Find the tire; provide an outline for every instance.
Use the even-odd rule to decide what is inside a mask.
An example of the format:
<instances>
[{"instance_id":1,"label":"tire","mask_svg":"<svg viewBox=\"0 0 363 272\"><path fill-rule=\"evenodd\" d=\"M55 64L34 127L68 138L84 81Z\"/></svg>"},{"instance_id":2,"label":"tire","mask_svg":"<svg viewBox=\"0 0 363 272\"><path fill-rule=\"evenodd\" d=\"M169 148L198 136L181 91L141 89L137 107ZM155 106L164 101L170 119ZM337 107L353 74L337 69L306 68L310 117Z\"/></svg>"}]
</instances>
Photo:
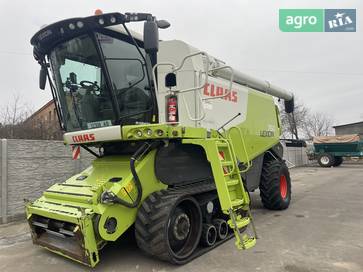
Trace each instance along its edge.
<instances>
[{"instance_id":1,"label":"tire","mask_svg":"<svg viewBox=\"0 0 363 272\"><path fill-rule=\"evenodd\" d=\"M340 166L343 162L343 158L341 157L334 157L334 162L333 166L336 167Z\"/></svg>"},{"instance_id":2,"label":"tire","mask_svg":"<svg viewBox=\"0 0 363 272\"><path fill-rule=\"evenodd\" d=\"M139 209L135 223L135 234L137 243L139 248L148 255L152 256L165 261L176 264L182 264L188 261L199 244L202 230L202 215L200 207L196 200L190 196L184 196L175 192L171 192L167 190L162 190L151 194L145 200Z\"/></svg>"},{"instance_id":3,"label":"tire","mask_svg":"<svg viewBox=\"0 0 363 272\"><path fill-rule=\"evenodd\" d=\"M264 162L262 170L260 183L259 187L260 191L260 196L263 204L265 208L273 210L283 210L289 207L291 199L291 181L289 171L286 165L283 161L273 160Z\"/></svg>"},{"instance_id":4,"label":"tire","mask_svg":"<svg viewBox=\"0 0 363 272\"><path fill-rule=\"evenodd\" d=\"M319 155L317 160L318 160L319 165L322 167L329 167L333 166L335 162L334 158L331 154L325 153Z\"/></svg>"}]
</instances>

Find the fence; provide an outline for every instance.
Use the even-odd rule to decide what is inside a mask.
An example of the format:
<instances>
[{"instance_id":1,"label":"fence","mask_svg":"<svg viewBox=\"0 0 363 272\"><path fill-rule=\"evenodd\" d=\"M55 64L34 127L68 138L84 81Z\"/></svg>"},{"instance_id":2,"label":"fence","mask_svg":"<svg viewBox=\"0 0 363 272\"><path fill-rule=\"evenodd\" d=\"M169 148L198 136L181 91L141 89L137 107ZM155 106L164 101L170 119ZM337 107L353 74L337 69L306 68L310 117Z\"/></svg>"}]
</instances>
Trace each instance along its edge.
<instances>
[{"instance_id":1,"label":"fence","mask_svg":"<svg viewBox=\"0 0 363 272\"><path fill-rule=\"evenodd\" d=\"M81 160L73 161L71 158L71 151L69 146L65 146L62 141L32 140L2 139L0 145L0 223L6 223L24 217L24 199L33 200L41 196L42 192L49 188L52 184L63 181L84 169L89 165L94 157L87 152L82 152ZM284 147L284 157L290 165L300 166L308 163L305 148L295 147Z\"/></svg>"},{"instance_id":2,"label":"fence","mask_svg":"<svg viewBox=\"0 0 363 272\"><path fill-rule=\"evenodd\" d=\"M41 193L54 183L60 182L79 172L90 164L93 156L83 151L80 160L74 161L71 159L72 154L69 146L66 146L60 141L29 140L7 139L2 139L0 145L0 223L6 223L23 217L25 212L24 207L24 199L35 199L41 196Z\"/></svg>"},{"instance_id":3,"label":"fence","mask_svg":"<svg viewBox=\"0 0 363 272\"><path fill-rule=\"evenodd\" d=\"M284 151L283 158L286 160L289 167L294 166L302 166L310 164L314 163L311 161L309 161L306 151L306 148L304 147L288 147L284 146Z\"/></svg>"}]
</instances>

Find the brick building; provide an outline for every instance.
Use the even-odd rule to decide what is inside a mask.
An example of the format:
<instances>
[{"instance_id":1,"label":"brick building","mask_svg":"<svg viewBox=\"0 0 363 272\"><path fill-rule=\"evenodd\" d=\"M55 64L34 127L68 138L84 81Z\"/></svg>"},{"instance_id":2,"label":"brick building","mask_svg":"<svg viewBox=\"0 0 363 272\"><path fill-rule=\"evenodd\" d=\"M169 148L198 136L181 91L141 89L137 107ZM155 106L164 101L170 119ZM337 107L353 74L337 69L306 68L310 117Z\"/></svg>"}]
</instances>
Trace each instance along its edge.
<instances>
[{"instance_id":1,"label":"brick building","mask_svg":"<svg viewBox=\"0 0 363 272\"><path fill-rule=\"evenodd\" d=\"M62 132L60 128L56 111L54 102L51 100L39 109L28 118L25 123L27 126L31 128L32 134L31 138L36 139L45 139L47 140L62 139Z\"/></svg>"}]
</instances>

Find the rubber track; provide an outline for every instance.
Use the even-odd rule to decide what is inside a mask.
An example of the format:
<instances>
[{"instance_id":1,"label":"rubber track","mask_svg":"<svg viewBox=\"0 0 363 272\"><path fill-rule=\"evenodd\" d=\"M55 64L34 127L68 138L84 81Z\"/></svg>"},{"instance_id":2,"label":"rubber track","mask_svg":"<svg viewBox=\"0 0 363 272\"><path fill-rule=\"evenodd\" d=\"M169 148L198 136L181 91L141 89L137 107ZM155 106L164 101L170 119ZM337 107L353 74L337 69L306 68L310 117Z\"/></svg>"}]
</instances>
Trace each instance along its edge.
<instances>
[{"instance_id":1,"label":"rubber track","mask_svg":"<svg viewBox=\"0 0 363 272\"><path fill-rule=\"evenodd\" d=\"M287 168L285 170L286 178L290 180L289 172L285 163L277 160L273 160L271 161L267 161L263 166L262 170L260 186L259 187L261 200L264 206L269 209L274 210L282 210L287 208L286 204L282 202L280 191L280 173L281 167ZM288 192L291 198L291 187L289 187Z\"/></svg>"},{"instance_id":2,"label":"rubber track","mask_svg":"<svg viewBox=\"0 0 363 272\"><path fill-rule=\"evenodd\" d=\"M152 256L164 261L167 261L174 264L184 264L201 255L209 251L233 237L233 233L229 234L226 239L218 241L212 247L204 247L198 246L192 255L187 258L179 261L172 256L170 256L165 241L164 231L166 219L175 202L181 197L190 196L215 190L215 184L202 184L204 185L184 186L186 187L170 188L152 193L143 203L139 209L135 223L135 234L137 243L140 249L149 256Z\"/></svg>"}]
</instances>

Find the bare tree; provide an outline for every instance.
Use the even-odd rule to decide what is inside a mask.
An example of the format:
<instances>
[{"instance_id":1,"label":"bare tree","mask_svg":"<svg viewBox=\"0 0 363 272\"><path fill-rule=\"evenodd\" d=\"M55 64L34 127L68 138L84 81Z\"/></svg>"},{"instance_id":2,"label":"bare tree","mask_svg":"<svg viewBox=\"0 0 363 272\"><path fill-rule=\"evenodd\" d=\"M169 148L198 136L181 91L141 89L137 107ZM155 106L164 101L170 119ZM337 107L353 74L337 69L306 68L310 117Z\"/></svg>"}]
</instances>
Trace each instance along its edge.
<instances>
[{"instance_id":1,"label":"bare tree","mask_svg":"<svg viewBox=\"0 0 363 272\"><path fill-rule=\"evenodd\" d=\"M286 111L281 107L280 106L282 129L282 134L284 138L299 139L301 133L303 133L307 116L309 115L309 111L308 109L301 101L297 100L295 104L294 111L291 113L286 113Z\"/></svg>"},{"instance_id":2,"label":"bare tree","mask_svg":"<svg viewBox=\"0 0 363 272\"><path fill-rule=\"evenodd\" d=\"M23 126L25 122L33 112L31 108L26 104L22 102L19 94L16 94L8 104L0 109L0 138L20 138L28 136L30 131L26 131L24 126Z\"/></svg>"},{"instance_id":3,"label":"bare tree","mask_svg":"<svg viewBox=\"0 0 363 272\"><path fill-rule=\"evenodd\" d=\"M316 112L318 113L309 114L308 118L306 118L304 127L304 131L307 137L311 139L315 136L327 136L331 134L332 134L332 128L333 120L329 117L322 113Z\"/></svg>"}]
</instances>

